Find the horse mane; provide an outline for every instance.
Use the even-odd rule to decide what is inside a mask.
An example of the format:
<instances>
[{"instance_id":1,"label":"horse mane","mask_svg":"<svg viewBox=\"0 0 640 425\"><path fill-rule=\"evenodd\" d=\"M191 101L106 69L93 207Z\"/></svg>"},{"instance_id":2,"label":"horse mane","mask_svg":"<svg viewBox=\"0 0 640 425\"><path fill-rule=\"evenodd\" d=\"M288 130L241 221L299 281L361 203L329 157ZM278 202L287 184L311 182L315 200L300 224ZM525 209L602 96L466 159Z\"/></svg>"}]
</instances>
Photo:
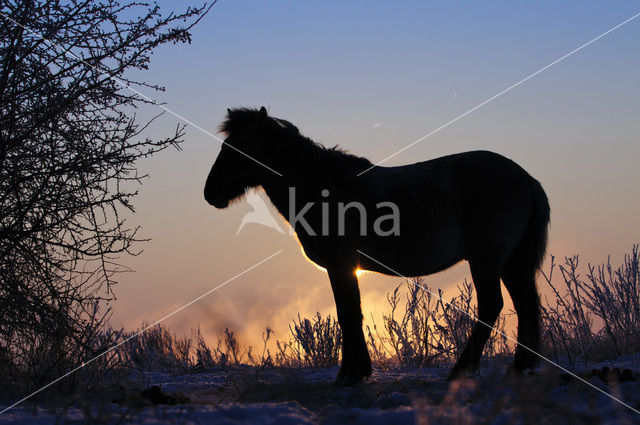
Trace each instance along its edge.
<instances>
[{"instance_id":1,"label":"horse mane","mask_svg":"<svg viewBox=\"0 0 640 425\"><path fill-rule=\"evenodd\" d=\"M237 108L233 109L228 109L227 119L220 124L219 131L224 133L228 136L235 130L255 123L258 116L258 110L246 108Z\"/></svg>"},{"instance_id":2,"label":"horse mane","mask_svg":"<svg viewBox=\"0 0 640 425\"><path fill-rule=\"evenodd\" d=\"M332 147L326 147L301 134L298 128L290 122L283 119L267 116L264 127L266 131L275 137L289 149L294 151L300 156L315 162L320 160L325 168L338 174L343 170L349 174L364 171L373 164L366 158L354 155L336 145ZM219 130L228 136L238 129L255 127L261 118L261 112L257 109L243 108L229 109L227 119L220 125Z\"/></svg>"}]
</instances>

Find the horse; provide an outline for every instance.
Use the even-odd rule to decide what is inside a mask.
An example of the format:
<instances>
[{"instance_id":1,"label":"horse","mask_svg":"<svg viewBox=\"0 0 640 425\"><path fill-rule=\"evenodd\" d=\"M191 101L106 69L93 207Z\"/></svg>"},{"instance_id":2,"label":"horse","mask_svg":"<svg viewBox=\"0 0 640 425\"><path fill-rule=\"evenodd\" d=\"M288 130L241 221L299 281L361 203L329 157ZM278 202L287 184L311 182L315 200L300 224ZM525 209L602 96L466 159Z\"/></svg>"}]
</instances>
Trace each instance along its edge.
<instances>
[{"instance_id":1,"label":"horse","mask_svg":"<svg viewBox=\"0 0 640 425\"><path fill-rule=\"evenodd\" d=\"M511 370L521 373L536 366L540 339L540 303L535 277L545 254L550 213L548 199L540 183L512 160L490 151L473 151L453 154L407 165L389 167L375 166L366 158L353 155L337 148L327 148L302 135L296 126L285 120L271 117L263 106L259 109L230 109L220 129L226 138L206 180L204 195L207 202L221 210L253 188L261 187L276 208L290 223L307 258L327 271L335 301L339 325L342 331L342 361L336 380L336 384L351 385L369 377L372 369L362 327L363 321L357 271L364 270L405 277L424 276L444 270L463 260L468 262L477 298L477 319L466 345L449 374L448 379L455 379L476 371L486 342L503 306L500 282L501 278L517 312L517 345Z\"/></svg>"}]
</instances>

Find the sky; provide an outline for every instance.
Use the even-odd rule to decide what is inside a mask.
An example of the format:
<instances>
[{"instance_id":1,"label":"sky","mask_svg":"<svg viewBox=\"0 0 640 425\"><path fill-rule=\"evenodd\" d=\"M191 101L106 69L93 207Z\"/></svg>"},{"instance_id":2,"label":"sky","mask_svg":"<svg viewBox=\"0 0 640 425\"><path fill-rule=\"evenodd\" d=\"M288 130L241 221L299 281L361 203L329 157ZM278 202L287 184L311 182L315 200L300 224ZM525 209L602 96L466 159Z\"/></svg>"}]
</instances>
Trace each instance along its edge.
<instances>
[{"instance_id":1,"label":"sky","mask_svg":"<svg viewBox=\"0 0 640 425\"><path fill-rule=\"evenodd\" d=\"M638 2L553 1L428 2L330 1L319 2L220 0L194 30L192 44L163 46L154 54L149 70L131 76L166 87L166 91L145 93L209 132L215 133L228 107L266 107L271 115L292 121L303 134L327 146L336 145L377 162L639 12ZM400 165L467 150L488 149L512 158L542 183L549 197L552 211L548 253L560 258L579 253L583 262L602 263L610 253L614 265L640 240L639 160L640 108L640 17L529 80L443 130L389 160L385 165ZM138 164L149 176L140 190L131 224L141 226L144 236L151 238L140 255L122 260L136 272L120 276L111 324L131 328L156 320L282 249L280 254L163 322L179 335L198 326L209 339L228 327L237 331L243 343L259 346L265 326L274 329L278 338L286 339L290 320L318 312L336 314L328 277L305 259L295 238L256 224L248 224L236 235L241 219L252 208L243 201L221 211L209 206L203 198L204 181L221 147L219 142L190 125L181 151L168 150ZM386 295L403 279L366 273L360 279L364 316L374 318L386 311ZM427 278L427 284L454 296L456 284L469 275L466 262ZM166 113L148 132L152 138L172 132L179 120ZM179 9L196 2L158 1L163 10ZM144 106L137 112L141 119L159 112L152 106ZM539 280L543 295L549 289Z\"/></svg>"}]
</instances>

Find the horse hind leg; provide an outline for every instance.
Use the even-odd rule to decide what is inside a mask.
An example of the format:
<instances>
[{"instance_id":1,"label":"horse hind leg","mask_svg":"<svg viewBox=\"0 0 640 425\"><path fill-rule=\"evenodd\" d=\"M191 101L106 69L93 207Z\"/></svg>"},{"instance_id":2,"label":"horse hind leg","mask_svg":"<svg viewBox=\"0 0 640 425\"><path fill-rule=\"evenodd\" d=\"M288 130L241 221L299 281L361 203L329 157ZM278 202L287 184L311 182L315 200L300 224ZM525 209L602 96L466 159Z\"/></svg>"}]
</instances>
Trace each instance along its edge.
<instances>
[{"instance_id":1,"label":"horse hind leg","mask_svg":"<svg viewBox=\"0 0 640 425\"><path fill-rule=\"evenodd\" d=\"M513 368L517 371L534 368L540 356L537 354L540 346L540 301L535 281L537 270L542 262L546 250L548 226L550 215L550 211L547 197L539 183L533 179L532 187L533 195L533 206L528 224L520 240L508 257L502 272L502 279L512 299L518 318L518 345L516 349Z\"/></svg>"},{"instance_id":2,"label":"horse hind leg","mask_svg":"<svg viewBox=\"0 0 640 425\"><path fill-rule=\"evenodd\" d=\"M491 267L476 263L470 261L470 265L472 277L477 296L478 316L477 320L471 335L466 344L464 349L457 362L451 371L448 378L450 380L463 376L467 373L471 373L477 370L484 347L492 331L494 325L503 307L503 301L500 288L500 280L499 273Z\"/></svg>"},{"instance_id":3,"label":"horse hind leg","mask_svg":"<svg viewBox=\"0 0 640 425\"><path fill-rule=\"evenodd\" d=\"M534 368L539 358L538 353L540 345L540 302L535 280L535 271L527 270L531 268L523 264L518 264L516 255L507 262L502 278L512 300L518 319L517 338L518 344L516 348L514 359L514 370L521 371Z\"/></svg>"}]
</instances>

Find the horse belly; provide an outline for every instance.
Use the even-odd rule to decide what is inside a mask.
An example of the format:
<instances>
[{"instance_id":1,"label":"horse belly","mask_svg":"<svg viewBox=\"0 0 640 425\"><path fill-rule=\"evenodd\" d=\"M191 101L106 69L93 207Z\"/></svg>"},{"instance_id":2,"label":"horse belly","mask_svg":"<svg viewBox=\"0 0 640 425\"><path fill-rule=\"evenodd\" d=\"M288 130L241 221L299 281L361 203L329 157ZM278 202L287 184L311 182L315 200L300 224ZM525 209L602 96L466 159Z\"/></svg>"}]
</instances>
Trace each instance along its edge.
<instances>
[{"instance_id":1,"label":"horse belly","mask_svg":"<svg viewBox=\"0 0 640 425\"><path fill-rule=\"evenodd\" d=\"M423 276L441 271L463 260L463 250L462 241L457 224L452 221L448 223L442 223L438 228L422 229L418 225L413 232L402 233L398 236L390 236L374 238L360 247L360 268L390 275L399 275L407 277Z\"/></svg>"}]
</instances>

